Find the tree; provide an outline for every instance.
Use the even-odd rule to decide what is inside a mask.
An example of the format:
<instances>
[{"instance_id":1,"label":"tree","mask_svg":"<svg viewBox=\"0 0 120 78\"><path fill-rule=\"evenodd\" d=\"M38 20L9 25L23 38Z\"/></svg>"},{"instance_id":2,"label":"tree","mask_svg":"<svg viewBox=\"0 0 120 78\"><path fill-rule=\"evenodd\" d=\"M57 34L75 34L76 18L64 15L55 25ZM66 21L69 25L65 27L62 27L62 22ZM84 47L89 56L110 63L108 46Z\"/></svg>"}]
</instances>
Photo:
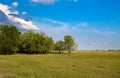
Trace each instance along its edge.
<instances>
[{"instance_id":1,"label":"tree","mask_svg":"<svg viewBox=\"0 0 120 78\"><path fill-rule=\"evenodd\" d=\"M0 46L0 51L4 53L5 54L12 54L16 52L17 50L18 52L18 46L17 48L18 44L18 41L20 33L19 31L15 26L11 25L0 25L0 43L1 41Z\"/></svg>"},{"instance_id":2,"label":"tree","mask_svg":"<svg viewBox=\"0 0 120 78\"><path fill-rule=\"evenodd\" d=\"M35 40L35 36L34 32L30 31L28 31L26 32L21 34L20 39L20 43L19 47L20 51L25 53L32 54L36 51Z\"/></svg>"},{"instance_id":3,"label":"tree","mask_svg":"<svg viewBox=\"0 0 120 78\"><path fill-rule=\"evenodd\" d=\"M52 52L50 51L54 49L54 43L53 39L45 34L46 33L40 32L42 33L38 33L39 36L37 41L38 45L37 44L38 48L38 52L43 53L44 54Z\"/></svg>"},{"instance_id":4,"label":"tree","mask_svg":"<svg viewBox=\"0 0 120 78\"><path fill-rule=\"evenodd\" d=\"M56 42L54 46L56 51L57 49L61 55L62 52L60 51L62 51L65 49L64 42L64 41L60 40Z\"/></svg>"},{"instance_id":5,"label":"tree","mask_svg":"<svg viewBox=\"0 0 120 78\"><path fill-rule=\"evenodd\" d=\"M46 36L45 39L45 43L46 41L45 46L46 46L46 50L49 54L51 51L52 50L54 50L54 39L53 41L52 37L50 37Z\"/></svg>"},{"instance_id":6,"label":"tree","mask_svg":"<svg viewBox=\"0 0 120 78\"><path fill-rule=\"evenodd\" d=\"M19 48L21 51L22 52L30 54L37 53L38 54L39 53L43 53L44 54L49 53L52 49L53 51L54 42L52 38L47 36L46 34L42 32L38 33L32 32L33 31L28 31L26 32L21 34L20 39L20 44Z\"/></svg>"},{"instance_id":7,"label":"tree","mask_svg":"<svg viewBox=\"0 0 120 78\"><path fill-rule=\"evenodd\" d=\"M71 52L71 50L73 50L77 48L77 45L74 40L70 35L65 35L64 37L65 45L65 49L68 50L69 55Z\"/></svg>"}]
</instances>

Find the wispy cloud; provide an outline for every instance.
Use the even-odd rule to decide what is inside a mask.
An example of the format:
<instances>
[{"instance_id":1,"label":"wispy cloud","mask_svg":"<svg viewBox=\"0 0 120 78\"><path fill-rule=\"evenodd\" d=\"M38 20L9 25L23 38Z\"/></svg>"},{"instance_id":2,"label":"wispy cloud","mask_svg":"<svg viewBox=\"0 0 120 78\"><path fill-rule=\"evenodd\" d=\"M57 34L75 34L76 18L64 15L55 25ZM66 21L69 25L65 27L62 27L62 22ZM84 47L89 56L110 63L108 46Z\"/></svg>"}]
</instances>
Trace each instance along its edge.
<instances>
[{"instance_id":1,"label":"wispy cloud","mask_svg":"<svg viewBox=\"0 0 120 78\"><path fill-rule=\"evenodd\" d=\"M59 0L31 0L32 2L45 4L53 4Z\"/></svg>"},{"instance_id":2,"label":"wispy cloud","mask_svg":"<svg viewBox=\"0 0 120 78\"><path fill-rule=\"evenodd\" d=\"M85 22L81 23L79 23L74 25L72 28L72 30L76 30L76 31L85 33L94 34L105 36L117 34L117 32L115 31L108 31L110 30L105 28L104 30L103 30L92 27L92 26Z\"/></svg>"},{"instance_id":3,"label":"wispy cloud","mask_svg":"<svg viewBox=\"0 0 120 78\"><path fill-rule=\"evenodd\" d=\"M92 28L90 32L101 35L106 35L104 36L109 35L113 35L117 33L118 32L112 31L107 31L109 30L103 31L101 31L97 29L93 28L93 30Z\"/></svg>"},{"instance_id":4,"label":"wispy cloud","mask_svg":"<svg viewBox=\"0 0 120 78\"><path fill-rule=\"evenodd\" d=\"M39 23L38 24L39 27L44 31L50 34L50 33L56 35L54 34L59 35L56 33L64 34L62 35L68 34L72 34L72 36L74 32L74 34L77 33L85 33L97 35L104 36L114 35L118 33L114 31L110 31L105 29L103 30L95 28L90 25L86 22L82 22L74 24L69 23L55 20L46 18L39 21L42 21Z\"/></svg>"},{"instance_id":5,"label":"wispy cloud","mask_svg":"<svg viewBox=\"0 0 120 78\"><path fill-rule=\"evenodd\" d=\"M63 39L63 37L65 34L69 34L69 30L68 32L69 28L69 24L65 22L55 20L46 18L40 20L38 20L42 22L36 22L37 24L40 28L42 32L44 32L50 36L51 36L55 39L53 40Z\"/></svg>"},{"instance_id":6,"label":"wispy cloud","mask_svg":"<svg viewBox=\"0 0 120 78\"><path fill-rule=\"evenodd\" d=\"M2 14L6 16L8 20L10 20L12 24L16 25L24 29L31 30L38 30L39 28L34 24L33 23L31 20L27 21L19 17L15 17L18 16L19 12L17 11L12 11L9 9L13 8L7 5L4 5L0 3L0 10L5 14ZM17 7L17 2L14 2L13 5L15 7ZM2 23L1 20L0 22Z\"/></svg>"},{"instance_id":7,"label":"wispy cloud","mask_svg":"<svg viewBox=\"0 0 120 78\"><path fill-rule=\"evenodd\" d=\"M69 35L73 36L75 40L79 46L78 48L81 49L107 49L112 48L108 46L113 44L111 44L112 40L111 42L111 37L115 36L118 33L114 31L109 31L107 28L107 30L105 29L103 30L95 28L90 25L86 22L82 22L74 24L69 23L67 22L59 21L51 19L45 19L47 18L43 19L42 19L38 21L42 21L38 23L38 25L41 29L41 31L42 31L49 35L50 36L52 36L55 41L60 39L62 40L64 36L65 35Z\"/></svg>"},{"instance_id":8,"label":"wispy cloud","mask_svg":"<svg viewBox=\"0 0 120 78\"><path fill-rule=\"evenodd\" d=\"M68 23L64 22L51 19L45 18L44 20L46 24L52 25L52 27L68 27L70 25Z\"/></svg>"}]
</instances>

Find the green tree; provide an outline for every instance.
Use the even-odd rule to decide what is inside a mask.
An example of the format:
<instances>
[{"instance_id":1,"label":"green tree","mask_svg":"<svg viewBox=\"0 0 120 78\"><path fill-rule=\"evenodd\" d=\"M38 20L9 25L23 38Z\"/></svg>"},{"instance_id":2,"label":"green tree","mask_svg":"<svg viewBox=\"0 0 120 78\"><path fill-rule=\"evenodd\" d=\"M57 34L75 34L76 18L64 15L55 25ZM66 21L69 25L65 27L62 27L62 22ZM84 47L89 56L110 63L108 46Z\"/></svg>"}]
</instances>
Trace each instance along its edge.
<instances>
[{"instance_id":1,"label":"green tree","mask_svg":"<svg viewBox=\"0 0 120 78\"><path fill-rule=\"evenodd\" d=\"M65 45L65 49L68 50L69 55L71 52L71 50L77 49L77 45L74 40L70 35L65 35L64 37Z\"/></svg>"},{"instance_id":2,"label":"green tree","mask_svg":"<svg viewBox=\"0 0 120 78\"><path fill-rule=\"evenodd\" d=\"M25 31L27 32L22 33L20 37L20 43L19 47L20 51L25 53L32 54L36 51L36 47L35 43L36 39L35 41L36 36L34 32L30 31Z\"/></svg>"},{"instance_id":3,"label":"green tree","mask_svg":"<svg viewBox=\"0 0 120 78\"><path fill-rule=\"evenodd\" d=\"M28 32L24 32L20 37L20 44L19 48L22 52L30 54L37 53L41 53L45 54L50 52L53 48L54 42L52 38L47 36L46 34L42 32L38 33L37 33L30 31L26 31Z\"/></svg>"},{"instance_id":4,"label":"green tree","mask_svg":"<svg viewBox=\"0 0 120 78\"><path fill-rule=\"evenodd\" d=\"M11 25L0 25L0 40L1 44L0 42L0 48L1 52L3 52L5 54L12 54L16 52L17 50L18 52L18 46L17 48L18 44L18 41L20 33L19 31L15 26Z\"/></svg>"},{"instance_id":5,"label":"green tree","mask_svg":"<svg viewBox=\"0 0 120 78\"><path fill-rule=\"evenodd\" d=\"M50 53L51 51L52 49L53 51L54 46L54 42L52 38L46 35L45 33L41 32L36 34L38 35L37 39L37 43L36 41L37 45L37 52L40 53L47 54L45 53Z\"/></svg>"},{"instance_id":6,"label":"green tree","mask_svg":"<svg viewBox=\"0 0 120 78\"><path fill-rule=\"evenodd\" d=\"M54 46L56 51L57 49L61 55L62 52L60 51L63 51L65 48L64 41L60 40L56 42Z\"/></svg>"},{"instance_id":7,"label":"green tree","mask_svg":"<svg viewBox=\"0 0 120 78\"><path fill-rule=\"evenodd\" d=\"M47 53L50 53L52 49L53 51L54 49L54 39L53 41L52 37L46 36L45 39L45 44Z\"/></svg>"}]
</instances>

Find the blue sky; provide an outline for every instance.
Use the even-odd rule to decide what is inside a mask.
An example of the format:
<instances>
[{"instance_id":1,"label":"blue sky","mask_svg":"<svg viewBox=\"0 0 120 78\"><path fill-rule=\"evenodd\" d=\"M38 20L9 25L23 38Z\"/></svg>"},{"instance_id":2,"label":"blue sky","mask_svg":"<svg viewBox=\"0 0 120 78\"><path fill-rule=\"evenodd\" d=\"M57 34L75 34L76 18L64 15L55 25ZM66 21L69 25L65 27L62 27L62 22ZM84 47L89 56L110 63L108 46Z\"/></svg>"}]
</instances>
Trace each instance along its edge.
<instances>
[{"instance_id":1,"label":"blue sky","mask_svg":"<svg viewBox=\"0 0 120 78\"><path fill-rule=\"evenodd\" d=\"M78 49L88 49L86 50L93 49L120 49L120 4L120 0L0 0L0 24L13 24L17 26L21 31L28 30L33 30L37 32L44 32L50 36L56 41L60 39L64 40L63 39L63 36L66 35L71 35L75 40L79 46L78 45Z\"/></svg>"}]
</instances>

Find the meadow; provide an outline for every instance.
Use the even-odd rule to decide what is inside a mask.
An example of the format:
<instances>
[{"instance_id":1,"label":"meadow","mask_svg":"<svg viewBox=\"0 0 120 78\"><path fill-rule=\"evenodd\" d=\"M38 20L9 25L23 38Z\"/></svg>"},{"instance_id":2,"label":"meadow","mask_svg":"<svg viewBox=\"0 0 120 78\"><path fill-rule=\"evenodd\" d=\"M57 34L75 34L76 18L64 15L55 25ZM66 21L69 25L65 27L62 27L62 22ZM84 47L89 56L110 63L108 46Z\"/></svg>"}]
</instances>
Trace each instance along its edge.
<instances>
[{"instance_id":1,"label":"meadow","mask_svg":"<svg viewBox=\"0 0 120 78\"><path fill-rule=\"evenodd\" d=\"M62 54L33 54L29 55L25 54L5 55L0 55L0 78L120 78L120 51L78 51L80 52L76 51L78 52L72 52L72 54L66 54L68 53Z\"/></svg>"}]
</instances>

